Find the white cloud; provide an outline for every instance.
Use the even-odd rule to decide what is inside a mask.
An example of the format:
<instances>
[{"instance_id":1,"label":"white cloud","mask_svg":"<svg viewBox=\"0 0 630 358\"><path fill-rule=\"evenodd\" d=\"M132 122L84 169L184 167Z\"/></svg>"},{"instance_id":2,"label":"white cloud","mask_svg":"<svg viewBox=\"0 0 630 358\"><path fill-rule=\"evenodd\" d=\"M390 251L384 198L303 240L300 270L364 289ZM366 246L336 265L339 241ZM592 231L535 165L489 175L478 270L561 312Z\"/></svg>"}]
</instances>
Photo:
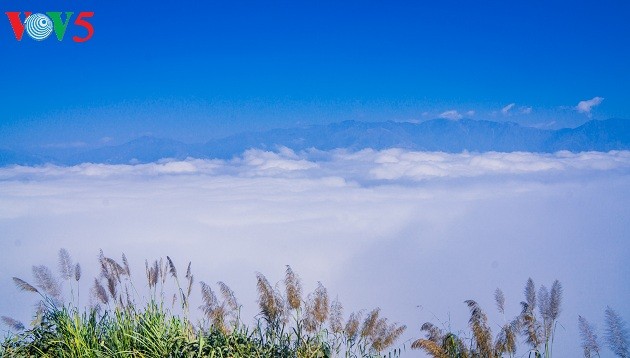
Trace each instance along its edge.
<instances>
[{"instance_id":1,"label":"white cloud","mask_svg":"<svg viewBox=\"0 0 630 358\"><path fill-rule=\"evenodd\" d=\"M18 276L29 280L31 265L44 263L56 268L55 248L65 247L82 263L85 280L81 292L89 292L89 279L99 273L95 256L101 247L108 256L125 252L141 284L144 260L169 255L179 267L191 261L196 280L214 281L221 280L232 286L243 307L242 317L248 322L257 312L254 271L264 272L272 282L279 281L288 263L300 274L306 291L311 291L319 280L345 304L346 316L352 310L380 306L385 316L412 327L426 321L450 318L454 329L465 329L469 315L463 299L475 299L485 308L491 322L501 321L493 312L493 291L499 286L506 293L509 316L518 314L524 282L531 276L539 286L560 279L566 289L561 318L565 329L559 331L554 347L559 357L579 356L579 334L573 321L576 316L601 317L605 304L617 308L623 317L630 317L630 310L624 300L628 293L628 269L629 244L623 238L630 234L630 164L630 151L540 154L530 153L464 153L416 152L399 149L350 151L345 150L294 152L284 147L277 152L251 150L232 160L184 160L135 165L84 164L72 167L53 166L0 168L0 229L3 245L0 255L5 277ZM28 294L17 291L8 278L0 281L0 313L29 321L32 306ZM418 332L410 328L401 341L418 337Z\"/></svg>"},{"instance_id":2,"label":"white cloud","mask_svg":"<svg viewBox=\"0 0 630 358\"><path fill-rule=\"evenodd\" d=\"M466 112L466 116L471 117L475 115L475 111L474 110L470 110Z\"/></svg>"},{"instance_id":3,"label":"white cloud","mask_svg":"<svg viewBox=\"0 0 630 358\"><path fill-rule=\"evenodd\" d=\"M584 113L590 116L591 112L592 109L602 103L604 99L603 97L598 97L598 96L588 100L584 100L579 102L577 106L575 108L578 112L583 113Z\"/></svg>"},{"instance_id":4,"label":"white cloud","mask_svg":"<svg viewBox=\"0 0 630 358\"><path fill-rule=\"evenodd\" d=\"M463 118L463 116L456 110L449 110L444 112L439 115L439 118L442 118L452 120L458 120Z\"/></svg>"},{"instance_id":5,"label":"white cloud","mask_svg":"<svg viewBox=\"0 0 630 358\"><path fill-rule=\"evenodd\" d=\"M532 112L532 107L524 107L521 109L521 113L524 114L531 114Z\"/></svg>"},{"instance_id":6,"label":"white cloud","mask_svg":"<svg viewBox=\"0 0 630 358\"><path fill-rule=\"evenodd\" d=\"M501 113L504 115L508 115L510 110L517 104L513 103L510 103L501 109Z\"/></svg>"}]
</instances>

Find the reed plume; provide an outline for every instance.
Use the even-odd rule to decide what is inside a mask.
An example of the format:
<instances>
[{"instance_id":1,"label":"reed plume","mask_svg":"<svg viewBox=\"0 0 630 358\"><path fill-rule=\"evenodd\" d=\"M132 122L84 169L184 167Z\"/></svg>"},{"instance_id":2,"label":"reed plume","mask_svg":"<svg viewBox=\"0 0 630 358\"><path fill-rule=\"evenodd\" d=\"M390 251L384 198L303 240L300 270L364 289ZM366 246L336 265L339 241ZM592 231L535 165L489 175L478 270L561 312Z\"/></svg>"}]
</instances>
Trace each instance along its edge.
<instances>
[{"instance_id":1,"label":"reed plume","mask_svg":"<svg viewBox=\"0 0 630 358\"><path fill-rule=\"evenodd\" d=\"M468 305L471 315L469 322L477 346L478 354L484 357L491 357L495 355L493 350L492 335L491 331L487 324L487 317L486 315L476 301L472 300L468 300L464 302Z\"/></svg>"},{"instance_id":2,"label":"reed plume","mask_svg":"<svg viewBox=\"0 0 630 358\"><path fill-rule=\"evenodd\" d=\"M343 332L343 306L341 302L336 298L332 303L330 309L330 313L329 322L332 332L337 334Z\"/></svg>"},{"instance_id":3,"label":"reed plume","mask_svg":"<svg viewBox=\"0 0 630 358\"><path fill-rule=\"evenodd\" d=\"M373 335L378 321L380 312L380 308L374 308L368 315L364 321L363 324L360 335L365 338Z\"/></svg>"},{"instance_id":4,"label":"reed plume","mask_svg":"<svg viewBox=\"0 0 630 358\"><path fill-rule=\"evenodd\" d=\"M68 252L65 248L60 249L58 254L59 258L59 271L63 280L68 280L74 276L74 266L72 262L71 258Z\"/></svg>"},{"instance_id":5,"label":"reed plume","mask_svg":"<svg viewBox=\"0 0 630 358\"><path fill-rule=\"evenodd\" d=\"M549 315L552 320L556 320L561 312L561 306L563 289L561 283L557 280L555 280L552 285L550 296Z\"/></svg>"},{"instance_id":6,"label":"reed plume","mask_svg":"<svg viewBox=\"0 0 630 358\"><path fill-rule=\"evenodd\" d=\"M166 256L169 269L169 271L173 278L177 279L177 271L175 266L173 262L169 256Z\"/></svg>"},{"instance_id":7,"label":"reed plume","mask_svg":"<svg viewBox=\"0 0 630 358\"><path fill-rule=\"evenodd\" d=\"M584 317L580 316L579 315L578 319L580 335L582 340L582 346L585 358L590 358L596 355L599 357L599 353L600 349L597 335L596 334L593 325L588 322Z\"/></svg>"},{"instance_id":8,"label":"reed plume","mask_svg":"<svg viewBox=\"0 0 630 358\"><path fill-rule=\"evenodd\" d=\"M123 252L122 257L122 259L123 265L122 265L124 270L124 274L129 277L130 275L130 269L128 261L126 256Z\"/></svg>"},{"instance_id":9,"label":"reed plume","mask_svg":"<svg viewBox=\"0 0 630 358\"><path fill-rule=\"evenodd\" d=\"M505 298L504 294L501 289L497 288L494 295L496 305L498 310L501 314L505 314Z\"/></svg>"},{"instance_id":10,"label":"reed plume","mask_svg":"<svg viewBox=\"0 0 630 358\"><path fill-rule=\"evenodd\" d=\"M37 287L41 289L45 293L51 297L61 301L61 290L59 284L48 267L41 265L39 266L33 266L32 270L34 275Z\"/></svg>"},{"instance_id":11,"label":"reed plume","mask_svg":"<svg viewBox=\"0 0 630 358\"><path fill-rule=\"evenodd\" d=\"M260 273L257 273L257 286L259 297L258 301L261 312L268 324L277 323L281 320L284 310L282 299L275 291L270 284L265 276Z\"/></svg>"},{"instance_id":12,"label":"reed plume","mask_svg":"<svg viewBox=\"0 0 630 358\"><path fill-rule=\"evenodd\" d=\"M39 292L35 287L23 280L19 278L13 276L13 280L15 284L20 290L30 292L39 293Z\"/></svg>"},{"instance_id":13,"label":"reed plume","mask_svg":"<svg viewBox=\"0 0 630 358\"><path fill-rule=\"evenodd\" d=\"M302 287L298 276L294 272L288 264L286 267L286 273L284 283L285 283L286 291L287 302L289 307L296 310L299 309L302 303Z\"/></svg>"},{"instance_id":14,"label":"reed plume","mask_svg":"<svg viewBox=\"0 0 630 358\"><path fill-rule=\"evenodd\" d=\"M109 298L105 289L101 283L97 278L95 278L94 283L92 290L92 293L95 298L102 303L106 305L109 303Z\"/></svg>"},{"instance_id":15,"label":"reed plume","mask_svg":"<svg viewBox=\"0 0 630 358\"><path fill-rule=\"evenodd\" d=\"M75 267L74 268L74 280L78 282L81 278L82 270L81 272L81 267L79 263L76 263Z\"/></svg>"},{"instance_id":16,"label":"reed plume","mask_svg":"<svg viewBox=\"0 0 630 358\"><path fill-rule=\"evenodd\" d=\"M361 318L362 315L361 312L352 312L349 317L344 329L344 331L349 341L354 341L358 337Z\"/></svg>"},{"instance_id":17,"label":"reed plume","mask_svg":"<svg viewBox=\"0 0 630 358\"><path fill-rule=\"evenodd\" d=\"M327 320L329 313L329 301L328 294L326 289L321 282L318 282L318 285L314 293L313 310L314 317L316 322L321 325Z\"/></svg>"},{"instance_id":18,"label":"reed plume","mask_svg":"<svg viewBox=\"0 0 630 358\"><path fill-rule=\"evenodd\" d=\"M219 286L221 294L223 297L227 306L233 311L237 311L239 309L239 305L235 295L228 285L221 281L217 283Z\"/></svg>"},{"instance_id":19,"label":"reed plume","mask_svg":"<svg viewBox=\"0 0 630 358\"><path fill-rule=\"evenodd\" d=\"M1 316L0 318L3 323L12 329L16 331L21 331L25 329L25 328L24 324L10 317L5 316Z\"/></svg>"},{"instance_id":20,"label":"reed plume","mask_svg":"<svg viewBox=\"0 0 630 358\"><path fill-rule=\"evenodd\" d=\"M527 305L529 310L534 311L536 306L536 294L535 285L532 279L528 278L524 292L525 294L526 301L525 301Z\"/></svg>"},{"instance_id":21,"label":"reed plume","mask_svg":"<svg viewBox=\"0 0 630 358\"><path fill-rule=\"evenodd\" d=\"M608 347L618 356L624 358L630 358L628 331L625 326L625 323L622 319L610 306L605 311L605 320L606 326L605 337Z\"/></svg>"}]
</instances>

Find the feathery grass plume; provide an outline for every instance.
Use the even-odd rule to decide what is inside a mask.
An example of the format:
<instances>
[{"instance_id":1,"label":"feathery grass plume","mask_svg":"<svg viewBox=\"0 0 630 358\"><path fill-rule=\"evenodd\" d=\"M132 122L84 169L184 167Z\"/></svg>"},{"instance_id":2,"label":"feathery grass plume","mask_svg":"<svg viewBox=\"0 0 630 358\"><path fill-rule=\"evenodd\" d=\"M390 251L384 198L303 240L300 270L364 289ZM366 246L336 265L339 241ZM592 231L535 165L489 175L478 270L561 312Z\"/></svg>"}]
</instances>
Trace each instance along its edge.
<instances>
[{"instance_id":1,"label":"feathery grass plume","mask_svg":"<svg viewBox=\"0 0 630 358\"><path fill-rule=\"evenodd\" d=\"M606 326L605 337L608 347L618 356L624 358L630 357L629 344L628 332L625 326L625 323L622 319L611 307L607 307L605 311L605 316Z\"/></svg>"},{"instance_id":2,"label":"feathery grass plume","mask_svg":"<svg viewBox=\"0 0 630 358\"><path fill-rule=\"evenodd\" d=\"M25 329L25 328L24 324L10 317L9 317L4 316L0 317L3 323L12 329L16 331L21 331Z\"/></svg>"},{"instance_id":3,"label":"feathery grass plume","mask_svg":"<svg viewBox=\"0 0 630 358\"><path fill-rule=\"evenodd\" d=\"M359 328L362 314L359 312L352 312L349 317L344 329L344 331L349 341L355 341L359 333Z\"/></svg>"},{"instance_id":4,"label":"feathery grass plume","mask_svg":"<svg viewBox=\"0 0 630 358\"><path fill-rule=\"evenodd\" d=\"M106 305L109 303L109 298L105 289L99 280L95 278L94 283L94 285L92 289L92 293L95 298L102 303Z\"/></svg>"},{"instance_id":5,"label":"feathery grass plume","mask_svg":"<svg viewBox=\"0 0 630 358\"><path fill-rule=\"evenodd\" d=\"M82 275L81 268L81 267L79 263L76 263L75 267L74 268L74 280L78 282L81 278L81 273Z\"/></svg>"},{"instance_id":6,"label":"feathery grass plume","mask_svg":"<svg viewBox=\"0 0 630 358\"><path fill-rule=\"evenodd\" d=\"M204 304L200 307L209 317L212 311L218 306L218 301L213 291L210 286L205 283L206 282L200 281L203 303Z\"/></svg>"},{"instance_id":7,"label":"feathery grass plume","mask_svg":"<svg viewBox=\"0 0 630 358\"><path fill-rule=\"evenodd\" d=\"M339 300L335 299L332 303L330 309L330 313L329 322L332 332L337 334L343 332L343 306Z\"/></svg>"},{"instance_id":8,"label":"feathery grass plume","mask_svg":"<svg viewBox=\"0 0 630 358\"><path fill-rule=\"evenodd\" d=\"M19 278L13 276L13 280L15 284L20 290L30 292L39 293L39 292L35 287L23 280Z\"/></svg>"},{"instance_id":9,"label":"feathery grass plume","mask_svg":"<svg viewBox=\"0 0 630 358\"><path fill-rule=\"evenodd\" d=\"M518 320L514 320L513 322L505 324L501 329L496 339L495 348L496 353L500 356L505 353L509 354L511 356L516 354L517 344Z\"/></svg>"},{"instance_id":10,"label":"feathery grass plume","mask_svg":"<svg viewBox=\"0 0 630 358\"><path fill-rule=\"evenodd\" d=\"M59 284L48 267L41 265L39 266L32 266L33 274L35 278L36 284L43 292L52 297L56 299L60 300L61 296L61 290Z\"/></svg>"},{"instance_id":11,"label":"feathery grass plume","mask_svg":"<svg viewBox=\"0 0 630 358\"><path fill-rule=\"evenodd\" d=\"M166 279L168 275L169 270L168 263L164 263L163 258L160 258L159 263L159 274L161 282L163 285L166 281Z\"/></svg>"},{"instance_id":12,"label":"feathery grass plume","mask_svg":"<svg viewBox=\"0 0 630 358\"><path fill-rule=\"evenodd\" d=\"M173 262L169 256L167 256L167 262L169 267L169 271L172 276L173 277L177 279L177 271L175 266Z\"/></svg>"},{"instance_id":13,"label":"feathery grass plume","mask_svg":"<svg viewBox=\"0 0 630 358\"><path fill-rule=\"evenodd\" d=\"M232 311L236 311L239 309L239 305L235 295L228 285L221 281L220 280L217 284L219 285L220 291L227 305Z\"/></svg>"},{"instance_id":14,"label":"feathery grass plume","mask_svg":"<svg viewBox=\"0 0 630 358\"><path fill-rule=\"evenodd\" d=\"M423 349L427 353L434 358L449 358L444 349L440 345L435 342L431 340L421 338L412 342L411 349Z\"/></svg>"},{"instance_id":15,"label":"feathery grass plume","mask_svg":"<svg viewBox=\"0 0 630 358\"><path fill-rule=\"evenodd\" d=\"M599 357L599 353L600 349L597 335L596 334L593 325L588 322L584 317L580 316L579 315L578 319L580 335L582 340L582 346L585 358L590 358L596 355Z\"/></svg>"},{"instance_id":16,"label":"feathery grass plume","mask_svg":"<svg viewBox=\"0 0 630 358\"><path fill-rule=\"evenodd\" d=\"M190 261L187 267L185 278L186 278L188 284L186 294L187 300L190 296L192 291L192 287L194 282L194 277L191 270L191 263Z\"/></svg>"},{"instance_id":17,"label":"feathery grass plume","mask_svg":"<svg viewBox=\"0 0 630 358\"><path fill-rule=\"evenodd\" d=\"M542 327L536 319L535 313L536 299L535 286L533 281L530 277L527 281L524 292L526 301L521 303L522 307L522 311L519 317L522 334L525 338L526 343L529 344L532 349L537 350L542 340Z\"/></svg>"},{"instance_id":18,"label":"feathery grass plume","mask_svg":"<svg viewBox=\"0 0 630 358\"><path fill-rule=\"evenodd\" d=\"M369 337L372 342L371 344L372 348L378 352L382 351L393 344L393 343L405 330L407 326L400 326L397 324L388 324L388 318L380 318L377 322L373 331L373 334Z\"/></svg>"},{"instance_id":19,"label":"feathery grass plume","mask_svg":"<svg viewBox=\"0 0 630 358\"><path fill-rule=\"evenodd\" d=\"M532 279L528 278L525 289L524 291L527 305L529 310L534 311L536 304L536 294L535 285Z\"/></svg>"},{"instance_id":20,"label":"feathery grass plume","mask_svg":"<svg viewBox=\"0 0 630 358\"><path fill-rule=\"evenodd\" d=\"M421 331L425 331L427 339L432 341L438 344L441 344L444 337L444 333L440 328L429 322L425 322L421 327Z\"/></svg>"},{"instance_id":21,"label":"feathery grass plume","mask_svg":"<svg viewBox=\"0 0 630 358\"><path fill-rule=\"evenodd\" d=\"M550 310L551 300L549 292L546 286L542 285L539 289L538 294L538 308L541 315L544 321L550 321L551 319Z\"/></svg>"},{"instance_id":22,"label":"feathery grass plume","mask_svg":"<svg viewBox=\"0 0 630 358\"><path fill-rule=\"evenodd\" d=\"M318 285L314 293L313 310L314 308L314 317L317 323L320 325L324 323L327 320L329 312L329 299L328 294L326 289L321 282L318 282Z\"/></svg>"},{"instance_id":23,"label":"feathery grass plume","mask_svg":"<svg viewBox=\"0 0 630 358\"><path fill-rule=\"evenodd\" d=\"M360 335L365 338L373 335L379 318L380 312L380 308L374 308L368 315L364 321L363 324Z\"/></svg>"},{"instance_id":24,"label":"feathery grass plume","mask_svg":"<svg viewBox=\"0 0 630 358\"><path fill-rule=\"evenodd\" d=\"M69 280L73 276L74 270L73 264L70 256L68 252L65 248L60 249L58 254L59 258L59 271L63 280Z\"/></svg>"},{"instance_id":25,"label":"feathery grass plume","mask_svg":"<svg viewBox=\"0 0 630 358\"><path fill-rule=\"evenodd\" d=\"M407 327L406 325L391 324L388 328L382 341L381 347L381 351L393 345L394 342L403 334Z\"/></svg>"},{"instance_id":26,"label":"feathery grass plume","mask_svg":"<svg viewBox=\"0 0 630 358\"><path fill-rule=\"evenodd\" d=\"M294 272L288 264L286 267L286 273L284 282L286 289L286 294L288 306L292 309L296 309L300 308L302 301L302 287L298 276Z\"/></svg>"},{"instance_id":27,"label":"feathery grass plume","mask_svg":"<svg viewBox=\"0 0 630 358\"><path fill-rule=\"evenodd\" d=\"M124 275L127 275L127 270L121 265L113 259L108 257L104 257L104 260L109 269L107 272L108 272L110 276L114 278L118 281L120 281L120 277Z\"/></svg>"},{"instance_id":28,"label":"feathery grass plume","mask_svg":"<svg viewBox=\"0 0 630 358\"><path fill-rule=\"evenodd\" d=\"M469 320L469 323L471 327L479 354L484 357L491 357L495 355L493 351L492 334L490 329L487 324L487 317L476 301L472 300L466 300L465 302L468 306L470 310L471 316Z\"/></svg>"},{"instance_id":29,"label":"feathery grass plume","mask_svg":"<svg viewBox=\"0 0 630 358\"><path fill-rule=\"evenodd\" d=\"M157 285L160 270L158 265L159 265L158 261L156 260L155 260L153 265L154 266L150 268L149 285L149 286L155 288Z\"/></svg>"},{"instance_id":30,"label":"feathery grass plume","mask_svg":"<svg viewBox=\"0 0 630 358\"><path fill-rule=\"evenodd\" d=\"M116 300L117 296L117 281L114 276L109 276L111 277L107 277L107 287L108 291L112 298L112 299Z\"/></svg>"},{"instance_id":31,"label":"feathery grass plume","mask_svg":"<svg viewBox=\"0 0 630 358\"><path fill-rule=\"evenodd\" d=\"M128 261L126 256L123 252L122 257L122 259L123 265L122 265L124 270L124 274L129 277L130 275L130 269Z\"/></svg>"},{"instance_id":32,"label":"feathery grass plume","mask_svg":"<svg viewBox=\"0 0 630 358\"><path fill-rule=\"evenodd\" d=\"M503 292L501 289L497 288L495 291L494 296L498 311L502 314L505 314L505 297Z\"/></svg>"},{"instance_id":33,"label":"feathery grass plume","mask_svg":"<svg viewBox=\"0 0 630 358\"><path fill-rule=\"evenodd\" d=\"M270 284L265 276L260 273L257 273L257 288L259 296L258 300L262 315L268 323L274 323L281 319L284 310L282 301Z\"/></svg>"},{"instance_id":34,"label":"feathery grass plume","mask_svg":"<svg viewBox=\"0 0 630 358\"><path fill-rule=\"evenodd\" d=\"M552 285L550 296L550 301L549 314L552 320L556 320L561 312L561 305L563 289L561 283L557 280L555 280Z\"/></svg>"}]
</instances>

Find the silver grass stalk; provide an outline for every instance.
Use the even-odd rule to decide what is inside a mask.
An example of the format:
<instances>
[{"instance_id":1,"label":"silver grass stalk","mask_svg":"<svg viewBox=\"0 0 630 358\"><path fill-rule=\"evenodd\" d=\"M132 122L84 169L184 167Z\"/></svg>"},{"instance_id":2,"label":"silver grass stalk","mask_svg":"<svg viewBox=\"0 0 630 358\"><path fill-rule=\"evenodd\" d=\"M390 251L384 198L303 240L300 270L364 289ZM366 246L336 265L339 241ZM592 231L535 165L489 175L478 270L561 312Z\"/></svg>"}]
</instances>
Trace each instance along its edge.
<instances>
[{"instance_id":1,"label":"silver grass stalk","mask_svg":"<svg viewBox=\"0 0 630 358\"><path fill-rule=\"evenodd\" d=\"M19 278L13 276L13 280L16 285L19 289L23 291L30 292L39 293L39 292L35 287L23 280Z\"/></svg>"},{"instance_id":2,"label":"silver grass stalk","mask_svg":"<svg viewBox=\"0 0 630 358\"><path fill-rule=\"evenodd\" d=\"M609 348L618 356L624 358L630 358L628 332L625 326L625 322L621 318L611 307L607 307L605 314L606 327L605 338Z\"/></svg>"},{"instance_id":3,"label":"silver grass stalk","mask_svg":"<svg viewBox=\"0 0 630 358\"><path fill-rule=\"evenodd\" d=\"M10 317L2 316L0 318L3 323L12 329L16 331L21 331L25 329L25 328L24 324Z\"/></svg>"},{"instance_id":4,"label":"silver grass stalk","mask_svg":"<svg viewBox=\"0 0 630 358\"><path fill-rule=\"evenodd\" d=\"M286 295L289 307L292 309L297 309L301 307L302 301L302 287L298 276L294 272L288 264L286 267L286 273L284 282L286 289Z\"/></svg>"},{"instance_id":5,"label":"silver grass stalk","mask_svg":"<svg viewBox=\"0 0 630 358\"><path fill-rule=\"evenodd\" d=\"M33 274L35 278L36 284L43 292L56 299L60 299L61 292L59 284L48 267L41 265L39 266L33 266Z\"/></svg>"},{"instance_id":6,"label":"silver grass stalk","mask_svg":"<svg viewBox=\"0 0 630 358\"><path fill-rule=\"evenodd\" d=\"M502 314L505 314L505 297L503 292L501 289L497 288L495 291L494 296L498 311Z\"/></svg>"},{"instance_id":7,"label":"silver grass stalk","mask_svg":"<svg viewBox=\"0 0 630 358\"><path fill-rule=\"evenodd\" d=\"M177 279L177 271L175 266L173 262L169 256L167 256L167 261L169 269L170 274L175 278Z\"/></svg>"},{"instance_id":8,"label":"silver grass stalk","mask_svg":"<svg viewBox=\"0 0 630 358\"><path fill-rule=\"evenodd\" d=\"M586 358L594 357L594 353L599 356L600 347L599 346L598 338L595 332L595 328L583 317L579 315L578 319L580 335L582 340L582 346L584 354Z\"/></svg>"},{"instance_id":9,"label":"silver grass stalk","mask_svg":"<svg viewBox=\"0 0 630 358\"><path fill-rule=\"evenodd\" d=\"M81 267L79 263L76 263L75 267L74 268L74 277L75 281L79 281L81 278Z\"/></svg>"},{"instance_id":10,"label":"silver grass stalk","mask_svg":"<svg viewBox=\"0 0 630 358\"><path fill-rule=\"evenodd\" d=\"M130 275L130 269L128 261L126 256L123 252L122 257L122 259L124 271L124 274L129 277Z\"/></svg>"},{"instance_id":11,"label":"silver grass stalk","mask_svg":"<svg viewBox=\"0 0 630 358\"><path fill-rule=\"evenodd\" d=\"M331 330L335 333L340 333L343 329L343 307L341 303L337 298L331 304L329 321Z\"/></svg>"},{"instance_id":12,"label":"silver grass stalk","mask_svg":"<svg viewBox=\"0 0 630 358\"><path fill-rule=\"evenodd\" d=\"M563 290L561 283L556 279L552 285L550 296L550 302L549 313L552 320L556 320L558 317L561 311L562 296Z\"/></svg>"},{"instance_id":13,"label":"silver grass stalk","mask_svg":"<svg viewBox=\"0 0 630 358\"><path fill-rule=\"evenodd\" d=\"M109 298L105 289L98 279L95 278L94 283L94 285L92 289L93 296L99 301L105 305L109 304Z\"/></svg>"},{"instance_id":14,"label":"silver grass stalk","mask_svg":"<svg viewBox=\"0 0 630 358\"><path fill-rule=\"evenodd\" d=\"M533 281L530 277L527 281L525 289L525 296L527 305L529 310L534 311L536 304L536 297L535 286Z\"/></svg>"},{"instance_id":15,"label":"silver grass stalk","mask_svg":"<svg viewBox=\"0 0 630 358\"><path fill-rule=\"evenodd\" d=\"M237 311L239 307L238 302L234 293L229 287L228 285L223 282L219 281L218 283L220 290L221 294L223 297L227 306L233 311Z\"/></svg>"},{"instance_id":16,"label":"silver grass stalk","mask_svg":"<svg viewBox=\"0 0 630 358\"><path fill-rule=\"evenodd\" d=\"M68 252L65 248L60 249L58 254L59 258L59 271L63 280L68 280L73 277L74 269L72 261L70 256Z\"/></svg>"}]
</instances>

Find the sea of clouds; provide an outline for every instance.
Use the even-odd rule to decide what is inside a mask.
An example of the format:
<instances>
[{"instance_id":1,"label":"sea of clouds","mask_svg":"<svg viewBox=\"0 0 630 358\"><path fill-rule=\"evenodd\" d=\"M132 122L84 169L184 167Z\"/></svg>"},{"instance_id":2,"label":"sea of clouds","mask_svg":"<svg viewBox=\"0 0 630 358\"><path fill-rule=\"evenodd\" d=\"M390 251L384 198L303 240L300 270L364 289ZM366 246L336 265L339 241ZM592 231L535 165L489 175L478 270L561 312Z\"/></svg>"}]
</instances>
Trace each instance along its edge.
<instances>
[{"instance_id":1,"label":"sea of clouds","mask_svg":"<svg viewBox=\"0 0 630 358\"><path fill-rule=\"evenodd\" d=\"M493 292L499 286L506 294L506 315L518 315L527 277L548 287L558 278L564 286L564 303L554 353L561 358L581 355L577 321L578 313L595 323L603 335L603 311L608 304L630 321L630 241L630 151L543 154L531 153L461 153L413 152L400 149L320 152L315 150L297 153L283 147L275 152L252 150L230 160L164 160L157 163L130 165L84 164L71 167L48 165L33 167L15 166L0 168L0 293L0 313L28 322L35 298L13 287L12 275L31 280L31 265L42 264L56 267L56 251L64 246L85 269L81 301L88 304L89 285L96 273L98 249L115 258L125 252L141 283L145 260L169 255L183 271L190 260L196 279L212 283L221 280L230 285L243 305L243 317L250 322L256 313L255 272L263 272L273 283L282 279L285 265L290 265L301 276L306 291L312 291L320 280L349 311L380 306L384 315L409 326L402 342L421 336L420 325L429 320L456 330L465 329L469 315L463 300L476 299L487 311L495 333L503 320L494 307ZM418 352L410 352L408 341L406 357L423 356Z\"/></svg>"}]
</instances>

